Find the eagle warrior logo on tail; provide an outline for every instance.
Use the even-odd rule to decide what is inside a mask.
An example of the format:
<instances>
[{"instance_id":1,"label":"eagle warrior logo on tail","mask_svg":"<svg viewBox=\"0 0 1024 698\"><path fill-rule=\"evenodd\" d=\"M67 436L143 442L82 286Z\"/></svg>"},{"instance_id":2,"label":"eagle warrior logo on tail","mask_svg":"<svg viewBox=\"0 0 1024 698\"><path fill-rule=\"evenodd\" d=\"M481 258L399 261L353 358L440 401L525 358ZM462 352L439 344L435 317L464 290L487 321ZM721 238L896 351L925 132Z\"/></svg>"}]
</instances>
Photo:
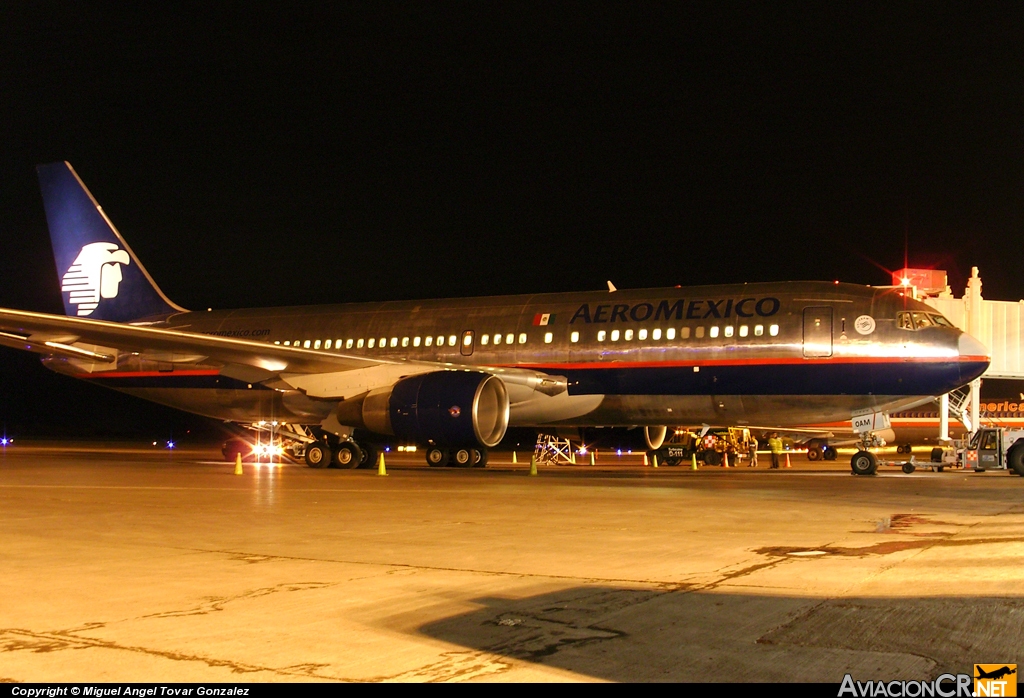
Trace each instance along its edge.
<instances>
[{"instance_id":1,"label":"eagle warrior logo on tail","mask_svg":"<svg viewBox=\"0 0 1024 698\"><path fill-rule=\"evenodd\" d=\"M99 242L85 245L62 279L62 292L70 292L69 302L77 306L77 316L89 316L98 307L100 299L111 299L116 297L122 280L121 264L128 265L130 261L128 253L113 243Z\"/></svg>"}]
</instances>

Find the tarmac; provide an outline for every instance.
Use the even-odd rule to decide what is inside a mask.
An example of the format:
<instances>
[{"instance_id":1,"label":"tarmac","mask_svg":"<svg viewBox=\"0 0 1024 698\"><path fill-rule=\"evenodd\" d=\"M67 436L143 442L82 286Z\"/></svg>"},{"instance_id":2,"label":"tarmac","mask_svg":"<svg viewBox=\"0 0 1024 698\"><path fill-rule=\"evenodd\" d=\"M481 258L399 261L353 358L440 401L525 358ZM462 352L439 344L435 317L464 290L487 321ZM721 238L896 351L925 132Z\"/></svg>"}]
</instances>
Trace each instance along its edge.
<instances>
[{"instance_id":1,"label":"tarmac","mask_svg":"<svg viewBox=\"0 0 1024 698\"><path fill-rule=\"evenodd\" d=\"M516 466L497 453L488 469L427 469L420 454L388 454L388 477L369 471L244 464L241 476L211 448L167 450L146 445L15 445L0 455L0 680L38 682L501 681L811 681L932 679L942 673L970 673L973 663L1024 663L1024 479L1004 473L884 471L874 477L851 476L847 454L832 464L793 458L793 469L735 468L644 467L634 458L599 458L597 466L542 466L534 478L522 453Z\"/></svg>"}]
</instances>

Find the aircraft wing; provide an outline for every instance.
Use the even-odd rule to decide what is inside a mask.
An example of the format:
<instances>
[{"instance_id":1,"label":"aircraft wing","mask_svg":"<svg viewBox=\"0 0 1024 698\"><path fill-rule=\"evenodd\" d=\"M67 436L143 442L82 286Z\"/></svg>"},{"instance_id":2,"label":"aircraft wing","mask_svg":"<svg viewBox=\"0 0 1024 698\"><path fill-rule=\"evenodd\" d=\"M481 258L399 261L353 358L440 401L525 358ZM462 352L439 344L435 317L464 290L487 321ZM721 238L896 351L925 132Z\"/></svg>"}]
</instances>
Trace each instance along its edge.
<instances>
[{"instance_id":1,"label":"aircraft wing","mask_svg":"<svg viewBox=\"0 0 1024 698\"><path fill-rule=\"evenodd\" d=\"M0 309L0 345L45 354L51 354L96 364L102 371L104 364L115 366L119 353L131 353L156 361L174 363L211 363L221 365L221 374L255 383L281 379L289 387L302 390L312 397L328 399L347 399L379 387L388 387L403 377L427 372L463 367L439 362L380 359L284 346L269 343L73 317L6 309ZM547 395L554 395L565 391L565 379L526 369L476 366L475 370L499 375L505 382Z\"/></svg>"}]
</instances>

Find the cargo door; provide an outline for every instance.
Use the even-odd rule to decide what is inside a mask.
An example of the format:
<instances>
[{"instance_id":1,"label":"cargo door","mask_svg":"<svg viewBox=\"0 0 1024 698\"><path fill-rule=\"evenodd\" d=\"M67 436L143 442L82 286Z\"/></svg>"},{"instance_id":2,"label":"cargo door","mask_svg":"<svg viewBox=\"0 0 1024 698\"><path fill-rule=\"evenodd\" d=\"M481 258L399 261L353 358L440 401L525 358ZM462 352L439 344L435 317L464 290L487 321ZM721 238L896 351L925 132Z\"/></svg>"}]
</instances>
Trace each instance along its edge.
<instances>
[{"instance_id":1,"label":"cargo door","mask_svg":"<svg viewBox=\"0 0 1024 698\"><path fill-rule=\"evenodd\" d=\"M803 351L805 357L829 357L833 354L832 343L832 308L823 306L805 308L803 314Z\"/></svg>"}]
</instances>

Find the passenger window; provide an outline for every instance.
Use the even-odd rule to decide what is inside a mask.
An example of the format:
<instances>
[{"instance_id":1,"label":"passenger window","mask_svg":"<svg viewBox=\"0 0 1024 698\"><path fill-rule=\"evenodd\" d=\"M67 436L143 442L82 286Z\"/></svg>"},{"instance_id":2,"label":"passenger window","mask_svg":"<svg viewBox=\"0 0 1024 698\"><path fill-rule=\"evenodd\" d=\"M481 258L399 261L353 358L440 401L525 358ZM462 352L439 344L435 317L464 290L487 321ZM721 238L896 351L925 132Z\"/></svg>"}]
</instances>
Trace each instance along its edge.
<instances>
[{"instance_id":1,"label":"passenger window","mask_svg":"<svg viewBox=\"0 0 1024 698\"><path fill-rule=\"evenodd\" d=\"M279 340L275 340L274 343L276 345L280 345L281 343L281 341Z\"/></svg>"},{"instance_id":2,"label":"passenger window","mask_svg":"<svg viewBox=\"0 0 1024 698\"><path fill-rule=\"evenodd\" d=\"M379 340L378 348L382 349L386 347L387 343L387 338L383 337Z\"/></svg>"},{"instance_id":3,"label":"passenger window","mask_svg":"<svg viewBox=\"0 0 1024 698\"><path fill-rule=\"evenodd\" d=\"M427 336L424 341L424 346L427 347L431 347L433 343L433 337L431 336Z\"/></svg>"},{"instance_id":4,"label":"passenger window","mask_svg":"<svg viewBox=\"0 0 1024 698\"><path fill-rule=\"evenodd\" d=\"M734 336L734 327L730 325L723 328L724 336L728 338Z\"/></svg>"},{"instance_id":5,"label":"passenger window","mask_svg":"<svg viewBox=\"0 0 1024 698\"><path fill-rule=\"evenodd\" d=\"M719 327L717 326L714 326L710 327L710 337L713 338L717 338L719 334Z\"/></svg>"},{"instance_id":6,"label":"passenger window","mask_svg":"<svg viewBox=\"0 0 1024 698\"><path fill-rule=\"evenodd\" d=\"M739 329L739 336L742 337L747 337L749 332L749 327L745 325L741 325Z\"/></svg>"},{"instance_id":7,"label":"passenger window","mask_svg":"<svg viewBox=\"0 0 1024 698\"><path fill-rule=\"evenodd\" d=\"M489 335L485 334L481 335L480 340L481 346L487 346L489 341Z\"/></svg>"},{"instance_id":8,"label":"passenger window","mask_svg":"<svg viewBox=\"0 0 1024 698\"><path fill-rule=\"evenodd\" d=\"M473 335L472 331L466 331L463 336L463 346L468 347L472 345L473 341Z\"/></svg>"},{"instance_id":9,"label":"passenger window","mask_svg":"<svg viewBox=\"0 0 1024 698\"><path fill-rule=\"evenodd\" d=\"M290 346L290 344L291 344L289 340L285 340L287 341L284 341L284 346Z\"/></svg>"},{"instance_id":10,"label":"passenger window","mask_svg":"<svg viewBox=\"0 0 1024 698\"><path fill-rule=\"evenodd\" d=\"M448 345L451 347L455 347L457 344L458 339L456 335L455 336L454 334L449 336L448 341Z\"/></svg>"},{"instance_id":11,"label":"passenger window","mask_svg":"<svg viewBox=\"0 0 1024 698\"><path fill-rule=\"evenodd\" d=\"M410 338L408 337L403 337L401 341L401 346L404 347L408 347L410 342Z\"/></svg>"},{"instance_id":12,"label":"passenger window","mask_svg":"<svg viewBox=\"0 0 1024 698\"><path fill-rule=\"evenodd\" d=\"M493 341L494 345L500 345L502 341L502 336L500 333L496 333L493 337Z\"/></svg>"},{"instance_id":13,"label":"passenger window","mask_svg":"<svg viewBox=\"0 0 1024 698\"><path fill-rule=\"evenodd\" d=\"M547 332L544 336L544 343L549 344L552 342L553 338L553 333L549 332Z\"/></svg>"},{"instance_id":14,"label":"passenger window","mask_svg":"<svg viewBox=\"0 0 1024 698\"><path fill-rule=\"evenodd\" d=\"M669 340L674 340L676 335L676 331L675 328L668 328L666 331L666 339Z\"/></svg>"},{"instance_id":15,"label":"passenger window","mask_svg":"<svg viewBox=\"0 0 1024 698\"><path fill-rule=\"evenodd\" d=\"M605 342L607 334L605 330L600 330L597 334L597 341L601 342Z\"/></svg>"},{"instance_id":16,"label":"passenger window","mask_svg":"<svg viewBox=\"0 0 1024 698\"><path fill-rule=\"evenodd\" d=\"M513 333L509 333L506 335L505 342L507 344L513 344L515 337ZM526 344L526 333L520 333L519 338L519 344Z\"/></svg>"},{"instance_id":17,"label":"passenger window","mask_svg":"<svg viewBox=\"0 0 1024 698\"><path fill-rule=\"evenodd\" d=\"M754 328L754 335L759 337L763 335L763 326L761 325L756 325Z\"/></svg>"},{"instance_id":18,"label":"passenger window","mask_svg":"<svg viewBox=\"0 0 1024 698\"><path fill-rule=\"evenodd\" d=\"M770 336L777 336L779 333L779 325L775 324L771 324L769 328L769 332Z\"/></svg>"},{"instance_id":19,"label":"passenger window","mask_svg":"<svg viewBox=\"0 0 1024 698\"><path fill-rule=\"evenodd\" d=\"M638 341L639 340L646 340L648 336L648 331L645 329L640 329L637 334Z\"/></svg>"},{"instance_id":20,"label":"passenger window","mask_svg":"<svg viewBox=\"0 0 1024 698\"><path fill-rule=\"evenodd\" d=\"M311 340L304 340L303 344L303 348L309 349L311 346Z\"/></svg>"},{"instance_id":21,"label":"passenger window","mask_svg":"<svg viewBox=\"0 0 1024 698\"><path fill-rule=\"evenodd\" d=\"M652 331L652 340L656 341L661 339L662 331L660 328L657 328Z\"/></svg>"},{"instance_id":22,"label":"passenger window","mask_svg":"<svg viewBox=\"0 0 1024 698\"><path fill-rule=\"evenodd\" d=\"M324 346L325 349L331 349L332 347L332 340L329 339L325 341Z\"/></svg>"},{"instance_id":23,"label":"passenger window","mask_svg":"<svg viewBox=\"0 0 1024 698\"><path fill-rule=\"evenodd\" d=\"M393 336L390 340L390 347L394 348L398 346L398 338Z\"/></svg>"},{"instance_id":24,"label":"passenger window","mask_svg":"<svg viewBox=\"0 0 1024 698\"><path fill-rule=\"evenodd\" d=\"M614 342L619 340L620 335L620 331L618 330L612 330L611 333L610 339Z\"/></svg>"},{"instance_id":25,"label":"passenger window","mask_svg":"<svg viewBox=\"0 0 1024 698\"><path fill-rule=\"evenodd\" d=\"M350 350L353 346L353 339L347 339L346 341L345 348ZM362 340L359 341L359 346L362 346Z\"/></svg>"},{"instance_id":26,"label":"passenger window","mask_svg":"<svg viewBox=\"0 0 1024 698\"><path fill-rule=\"evenodd\" d=\"M301 343L300 340L294 340L293 342L293 346L298 347L299 347Z\"/></svg>"},{"instance_id":27,"label":"passenger window","mask_svg":"<svg viewBox=\"0 0 1024 698\"><path fill-rule=\"evenodd\" d=\"M624 331L624 340L627 341L631 341L633 338L634 332L632 329L628 329Z\"/></svg>"},{"instance_id":28,"label":"passenger window","mask_svg":"<svg viewBox=\"0 0 1024 698\"><path fill-rule=\"evenodd\" d=\"M363 338L359 338L357 342L357 348L363 348L364 344L364 340Z\"/></svg>"},{"instance_id":29,"label":"passenger window","mask_svg":"<svg viewBox=\"0 0 1024 698\"><path fill-rule=\"evenodd\" d=\"M579 337L580 335L578 331L573 331L570 336L570 340L572 343L576 343L579 341Z\"/></svg>"},{"instance_id":30,"label":"passenger window","mask_svg":"<svg viewBox=\"0 0 1024 698\"><path fill-rule=\"evenodd\" d=\"M436 342L436 346L439 347L443 347L445 343L444 338L443 336L438 336Z\"/></svg>"},{"instance_id":31,"label":"passenger window","mask_svg":"<svg viewBox=\"0 0 1024 698\"><path fill-rule=\"evenodd\" d=\"M680 333L681 339L688 339L691 334L691 330L689 326L681 328Z\"/></svg>"},{"instance_id":32,"label":"passenger window","mask_svg":"<svg viewBox=\"0 0 1024 698\"><path fill-rule=\"evenodd\" d=\"M319 340L315 340L313 349L320 349L321 345L321 340L317 339Z\"/></svg>"},{"instance_id":33,"label":"passenger window","mask_svg":"<svg viewBox=\"0 0 1024 698\"><path fill-rule=\"evenodd\" d=\"M421 344L421 337L417 336L413 338L413 346L418 348Z\"/></svg>"},{"instance_id":34,"label":"passenger window","mask_svg":"<svg viewBox=\"0 0 1024 698\"><path fill-rule=\"evenodd\" d=\"M375 340L374 338L370 338L367 343L367 347L371 349L375 347Z\"/></svg>"},{"instance_id":35,"label":"passenger window","mask_svg":"<svg viewBox=\"0 0 1024 698\"><path fill-rule=\"evenodd\" d=\"M704 336L704 326L700 326L696 328L695 333L695 337L698 338L703 338Z\"/></svg>"}]
</instances>

